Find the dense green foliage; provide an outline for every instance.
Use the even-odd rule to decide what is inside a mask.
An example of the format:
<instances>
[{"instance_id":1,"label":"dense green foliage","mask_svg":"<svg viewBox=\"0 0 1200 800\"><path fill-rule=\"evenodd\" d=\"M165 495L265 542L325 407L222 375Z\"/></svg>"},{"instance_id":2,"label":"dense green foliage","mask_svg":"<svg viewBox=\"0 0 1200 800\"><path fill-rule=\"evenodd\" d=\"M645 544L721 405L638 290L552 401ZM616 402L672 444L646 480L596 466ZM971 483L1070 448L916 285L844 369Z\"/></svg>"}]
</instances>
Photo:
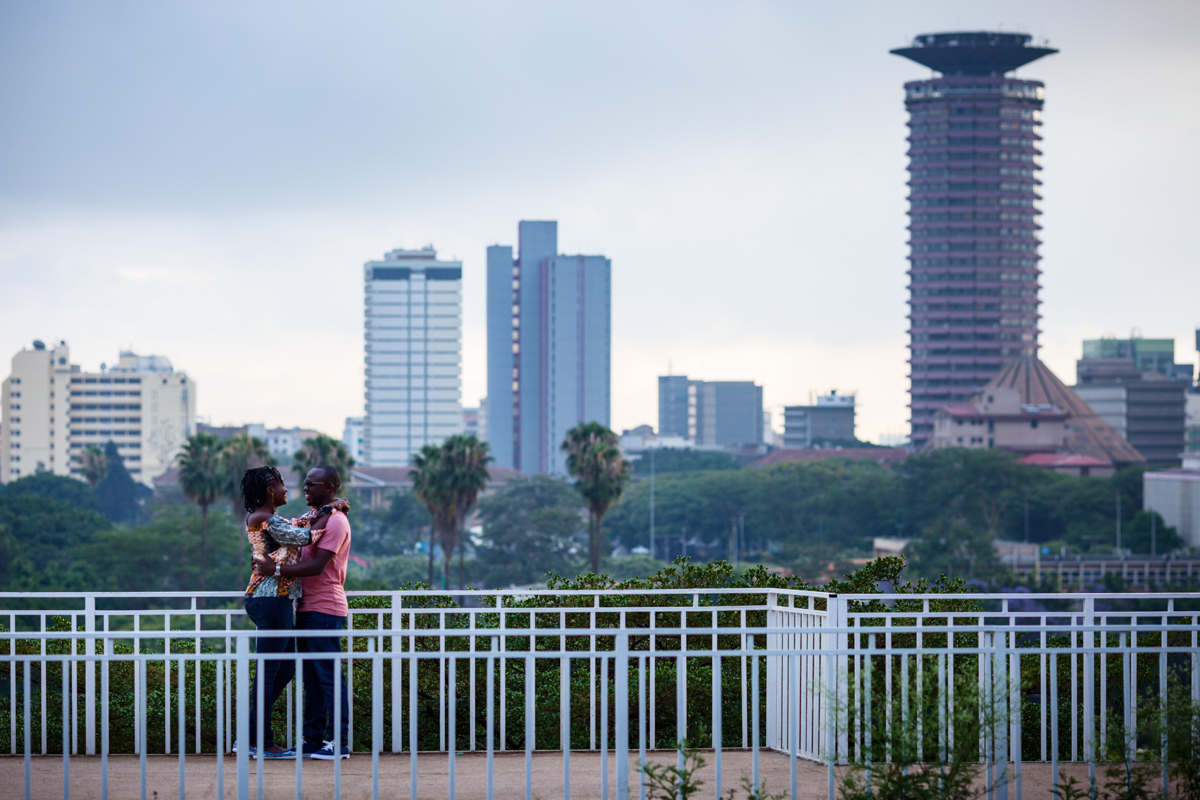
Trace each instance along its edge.
<instances>
[{"instance_id":1,"label":"dense green foliage","mask_svg":"<svg viewBox=\"0 0 1200 800\"><path fill-rule=\"evenodd\" d=\"M565 574L582 567L580 534L584 527L579 496L566 480L544 475L514 478L500 491L480 502L479 515L483 533L476 554L478 580L485 586L529 585L543 581L549 573Z\"/></svg>"},{"instance_id":2,"label":"dense green foliage","mask_svg":"<svg viewBox=\"0 0 1200 800\"><path fill-rule=\"evenodd\" d=\"M431 521L427 508L412 492L398 491L391 495L386 505L376 509L361 509L352 507L349 515L353 531L353 550L355 554L371 559L396 556L415 553L427 543Z\"/></svg>"},{"instance_id":3,"label":"dense green foliage","mask_svg":"<svg viewBox=\"0 0 1200 800\"><path fill-rule=\"evenodd\" d=\"M0 501L0 591L183 591L200 589L201 513L193 506L174 506L140 526L116 527L98 513L31 495L1 496ZM208 585L228 589L242 589L238 575L238 544L243 537L228 513L223 508L208 515Z\"/></svg>"},{"instance_id":4,"label":"dense green foliage","mask_svg":"<svg viewBox=\"0 0 1200 800\"><path fill-rule=\"evenodd\" d=\"M84 482L71 478L55 475L48 471L22 477L6 484L0 484L0 498L26 496L51 500L78 509L93 509L93 495L90 487Z\"/></svg>"},{"instance_id":5,"label":"dense green foliage","mask_svg":"<svg viewBox=\"0 0 1200 800\"><path fill-rule=\"evenodd\" d=\"M663 448L644 451L639 459L632 461L634 478L638 479L650 476L652 462L655 475L683 472L738 469L741 465L734 456L723 452L691 450L674 448Z\"/></svg>"},{"instance_id":6,"label":"dense green foliage","mask_svg":"<svg viewBox=\"0 0 1200 800\"><path fill-rule=\"evenodd\" d=\"M137 520L141 490L126 468L115 443L110 440L105 447L105 457L107 468L105 475L94 487L95 509L114 523L132 523Z\"/></svg>"},{"instance_id":7,"label":"dense green foliage","mask_svg":"<svg viewBox=\"0 0 1200 800\"><path fill-rule=\"evenodd\" d=\"M33 591L74 586L81 590L89 588L86 577L90 567L80 557L79 548L90 544L100 532L112 530L111 523L102 516L85 508L34 495L13 495L6 492L0 496L0 589L11 591ZM86 484L67 478L57 478L61 481L78 484L88 491Z\"/></svg>"},{"instance_id":8,"label":"dense green foliage","mask_svg":"<svg viewBox=\"0 0 1200 800\"><path fill-rule=\"evenodd\" d=\"M742 558L812 572L803 565L808 553L867 555L876 536L929 537L926 547L914 542L913 569L932 578L942 572L973 577L989 576L995 565L988 546L996 538L1020 541L1027 539L1058 552L1110 552L1115 546L1117 496L1119 492L1124 547L1149 553L1149 515L1142 514L1142 468L1126 469L1111 478L1069 476L1019 464L1012 454L995 450L943 449L915 456L889 469L870 461L835 459L752 468L662 474L655 480L655 518L659 553L682 554L681 540L687 538L687 554L699 558L730 558L739 539ZM607 538L630 549L649 544L650 484L640 479L605 516ZM1156 520L1156 552L1163 553L1180 544L1177 533Z\"/></svg>"}]
</instances>

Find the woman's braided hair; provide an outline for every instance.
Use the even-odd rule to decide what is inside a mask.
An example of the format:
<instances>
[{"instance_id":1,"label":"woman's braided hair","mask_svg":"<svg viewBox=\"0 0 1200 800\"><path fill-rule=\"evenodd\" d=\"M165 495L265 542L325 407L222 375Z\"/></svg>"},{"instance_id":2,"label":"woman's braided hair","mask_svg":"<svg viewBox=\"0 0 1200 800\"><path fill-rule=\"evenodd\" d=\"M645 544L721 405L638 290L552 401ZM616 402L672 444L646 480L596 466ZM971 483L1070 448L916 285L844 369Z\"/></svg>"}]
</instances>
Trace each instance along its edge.
<instances>
[{"instance_id":1,"label":"woman's braided hair","mask_svg":"<svg viewBox=\"0 0 1200 800\"><path fill-rule=\"evenodd\" d=\"M270 487L277 482L282 483L282 476L277 468L270 466L264 466L245 470L241 484L244 505L247 512L253 512L262 506L266 501Z\"/></svg>"}]
</instances>

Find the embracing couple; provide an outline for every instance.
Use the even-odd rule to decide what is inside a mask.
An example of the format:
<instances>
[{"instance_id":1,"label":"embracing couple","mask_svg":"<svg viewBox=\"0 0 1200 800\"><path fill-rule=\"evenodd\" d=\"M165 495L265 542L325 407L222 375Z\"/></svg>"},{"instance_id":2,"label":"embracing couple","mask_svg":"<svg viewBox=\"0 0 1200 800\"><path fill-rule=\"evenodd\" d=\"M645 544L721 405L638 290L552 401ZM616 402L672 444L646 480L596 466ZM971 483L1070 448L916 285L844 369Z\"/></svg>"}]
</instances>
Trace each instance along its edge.
<instances>
[{"instance_id":1,"label":"embracing couple","mask_svg":"<svg viewBox=\"0 0 1200 800\"><path fill-rule=\"evenodd\" d=\"M247 513L246 528L254 559L254 569L245 597L246 612L259 630L344 630L349 611L343 587L351 540L347 501L336 497L342 481L336 468L320 465L307 473L303 490L310 511L298 519L286 520L275 512L287 502L287 489L277 468L263 467L246 470L241 483ZM345 679L334 660L303 660L304 720L301 752L276 745L271 722L272 708L296 673L296 660L263 660L251 688L248 753L253 757L260 755L257 706L258 680L262 680L264 729L261 734L261 755L268 759L307 757L324 760L349 757L348 738L349 705ZM257 653L341 652L340 637L336 636L257 638ZM340 680L340 709L334 713L334 680ZM335 719L340 733L339 748L333 746Z\"/></svg>"}]
</instances>

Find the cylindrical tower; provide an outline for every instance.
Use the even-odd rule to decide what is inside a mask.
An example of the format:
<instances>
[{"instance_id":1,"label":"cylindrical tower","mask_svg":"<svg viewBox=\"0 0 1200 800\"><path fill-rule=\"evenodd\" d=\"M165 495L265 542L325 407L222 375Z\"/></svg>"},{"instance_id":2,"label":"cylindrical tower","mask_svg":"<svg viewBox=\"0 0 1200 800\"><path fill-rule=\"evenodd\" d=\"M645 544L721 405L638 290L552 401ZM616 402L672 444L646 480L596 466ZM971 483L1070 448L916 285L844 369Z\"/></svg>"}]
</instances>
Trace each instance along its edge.
<instances>
[{"instance_id":1,"label":"cylindrical tower","mask_svg":"<svg viewBox=\"0 0 1200 800\"><path fill-rule=\"evenodd\" d=\"M909 47L890 51L941 72L939 77L904 84L909 115L910 231L910 420L913 445L923 445L933 434L933 415L941 408L973 397L1013 356L1036 351L1038 330L1040 118L1044 88L1042 82L1008 77L1006 73L1056 50L1030 46L1031 35L976 32L921 35Z\"/></svg>"}]
</instances>

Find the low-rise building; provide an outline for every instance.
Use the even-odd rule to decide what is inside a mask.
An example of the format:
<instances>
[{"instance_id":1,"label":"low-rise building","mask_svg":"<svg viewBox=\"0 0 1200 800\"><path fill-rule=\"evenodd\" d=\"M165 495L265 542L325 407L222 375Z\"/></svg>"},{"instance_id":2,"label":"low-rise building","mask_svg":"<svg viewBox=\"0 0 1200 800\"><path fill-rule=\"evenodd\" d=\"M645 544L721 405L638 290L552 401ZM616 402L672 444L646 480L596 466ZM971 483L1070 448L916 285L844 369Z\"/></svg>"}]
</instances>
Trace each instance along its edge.
<instances>
[{"instance_id":1,"label":"low-rise building","mask_svg":"<svg viewBox=\"0 0 1200 800\"><path fill-rule=\"evenodd\" d=\"M1070 388L1066 385L1033 354L1024 354L1009 361L1001 370L966 406L980 408L993 406L1000 390L1013 390L1017 391L1018 409L1044 409L1047 420L1055 419L1048 427L1039 421L1035 429L1033 416L1024 420L1025 428L1018 438L1016 429L1009 431L1016 440L1025 439L1026 452L1058 452L1088 456L1116 467L1145 463L1146 459ZM971 446L968 439L983 436L985 447L989 437L987 424L973 426L976 433L966 433L971 427L965 423L959 427L953 414L942 416L942 446L960 446L957 440L961 435L964 440L961 446ZM1060 430L1064 439L1058 450L1046 450L1029 445L1058 440ZM992 434L992 446L1001 446ZM1057 420L1058 413L1067 414L1063 420ZM1011 391L1004 395L1011 401Z\"/></svg>"},{"instance_id":2,"label":"low-rise building","mask_svg":"<svg viewBox=\"0 0 1200 800\"><path fill-rule=\"evenodd\" d=\"M1200 454L1185 454L1181 468L1143 472L1143 493L1145 510L1158 512L1166 525L1176 528L1179 535L1189 547L1200 547Z\"/></svg>"},{"instance_id":3,"label":"low-rise building","mask_svg":"<svg viewBox=\"0 0 1200 800\"><path fill-rule=\"evenodd\" d=\"M44 471L59 475L81 475L80 454L91 445L102 449L112 441L132 478L150 487L154 478L171 467L182 445L196 429L196 385L186 373L177 372L167 358L122 351L115 366L102 365L98 372L84 372L70 361L69 347L64 340L50 347L37 340L30 349L23 349L13 356L11 372L0 388L0 483Z\"/></svg>"},{"instance_id":4,"label":"low-rise building","mask_svg":"<svg viewBox=\"0 0 1200 800\"><path fill-rule=\"evenodd\" d=\"M784 407L783 448L806 448L825 442L855 440L855 395L839 395L836 390L827 395L816 397L816 404L804 406L798 405Z\"/></svg>"},{"instance_id":5,"label":"low-rise building","mask_svg":"<svg viewBox=\"0 0 1200 800\"><path fill-rule=\"evenodd\" d=\"M346 417L342 439L342 444L346 447L348 452L357 464L363 464L365 417Z\"/></svg>"},{"instance_id":6,"label":"low-rise building","mask_svg":"<svg viewBox=\"0 0 1200 800\"><path fill-rule=\"evenodd\" d=\"M997 448L1023 453L1053 453L1065 449L1067 440L1066 421L1070 414L1052 404L1023 404L1019 389L1008 387L992 387L968 404L947 407L934 414L934 434L930 445L935 448L958 447L973 449Z\"/></svg>"},{"instance_id":7,"label":"low-rise building","mask_svg":"<svg viewBox=\"0 0 1200 800\"><path fill-rule=\"evenodd\" d=\"M301 449L305 441L321 434L318 430L297 427L287 428L277 427L265 430L265 441L272 456L280 463L286 463L290 461L295 452Z\"/></svg>"},{"instance_id":8,"label":"low-rise building","mask_svg":"<svg viewBox=\"0 0 1200 800\"><path fill-rule=\"evenodd\" d=\"M1020 463L1041 468L1060 473L1078 476L1109 477L1115 473L1115 467L1112 462L1084 455L1069 453L1034 453L1018 459Z\"/></svg>"}]
</instances>

